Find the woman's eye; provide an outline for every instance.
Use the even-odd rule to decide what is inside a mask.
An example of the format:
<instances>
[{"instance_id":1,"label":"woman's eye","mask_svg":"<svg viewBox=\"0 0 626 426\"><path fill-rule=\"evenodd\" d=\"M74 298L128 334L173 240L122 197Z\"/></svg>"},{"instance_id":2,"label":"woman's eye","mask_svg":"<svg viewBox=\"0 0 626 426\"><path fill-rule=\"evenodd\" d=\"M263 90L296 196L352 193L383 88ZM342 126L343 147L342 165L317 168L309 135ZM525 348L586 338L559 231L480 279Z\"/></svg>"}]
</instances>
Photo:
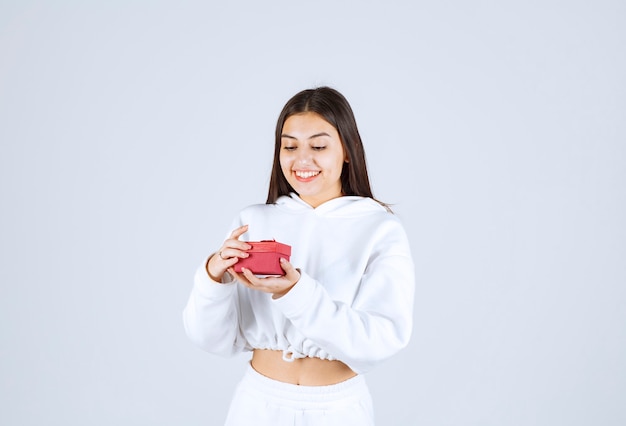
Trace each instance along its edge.
<instances>
[{"instance_id":1,"label":"woman's eye","mask_svg":"<svg viewBox=\"0 0 626 426\"><path fill-rule=\"evenodd\" d=\"M325 149L327 147L325 146L313 146L312 149L316 151L320 151Z\"/></svg>"},{"instance_id":2,"label":"woman's eye","mask_svg":"<svg viewBox=\"0 0 626 426\"><path fill-rule=\"evenodd\" d=\"M282 148L285 150L288 151L293 151L297 148L293 146L286 146Z\"/></svg>"}]
</instances>

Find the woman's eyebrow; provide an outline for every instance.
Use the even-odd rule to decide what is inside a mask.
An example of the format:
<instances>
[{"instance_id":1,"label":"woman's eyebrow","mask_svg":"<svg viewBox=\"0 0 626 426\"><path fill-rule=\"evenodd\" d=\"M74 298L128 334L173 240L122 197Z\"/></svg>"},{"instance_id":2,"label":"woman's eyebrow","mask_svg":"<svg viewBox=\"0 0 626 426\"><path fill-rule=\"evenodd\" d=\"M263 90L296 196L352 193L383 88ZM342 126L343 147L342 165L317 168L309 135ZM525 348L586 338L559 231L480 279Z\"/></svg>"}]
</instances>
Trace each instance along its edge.
<instances>
[{"instance_id":1,"label":"woman's eyebrow","mask_svg":"<svg viewBox=\"0 0 626 426\"><path fill-rule=\"evenodd\" d=\"M323 136L331 137L329 136L331 135L326 132L321 132L313 135L308 138L309 140L312 139L319 137L325 137ZM281 138L287 138L297 140L297 138L288 134L284 133L282 133L281 136Z\"/></svg>"},{"instance_id":2,"label":"woman's eyebrow","mask_svg":"<svg viewBox=\"0 0 626 426\"><path fill-rule=\"evenodd\" d=\"M315 134L309 137L309 139L313 139L318 137L322 137L325 136L329 137L331 136L327 133L325 132L322 132Z\"/></svg>"}]
</instances>

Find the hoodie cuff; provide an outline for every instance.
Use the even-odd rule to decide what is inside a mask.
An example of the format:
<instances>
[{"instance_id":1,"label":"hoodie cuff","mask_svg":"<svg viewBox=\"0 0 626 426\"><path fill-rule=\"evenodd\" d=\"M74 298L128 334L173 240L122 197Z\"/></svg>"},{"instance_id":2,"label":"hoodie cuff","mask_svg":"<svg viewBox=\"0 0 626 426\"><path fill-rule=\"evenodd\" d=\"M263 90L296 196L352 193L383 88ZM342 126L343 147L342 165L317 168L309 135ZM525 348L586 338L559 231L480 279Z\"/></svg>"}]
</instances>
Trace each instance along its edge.
<instances>
[{"instance_id":1,"label":"hoodie cuff","mask_svg":"<svg viewBox=\"0 0 626 426\"><path fill-rule=\"evenodd\" d=\"M236 281L233 280L229 273L228 277L224 276L224 283L220 283L211 279L206 269L206 262L203 262L201 266L197 270L194 277L194 288L199 295L206 298L215 300L216 299L221 299L230 297L236 289Z\"/></svg>"},{"instance_id":2,"label":"hoodie cuff","mask_svg":"<svg viewBox=\"0 0 626 426\"><path fill-rule=\"evenodd\" d=\"M286 294L279 298L275 299L271 299L274 304L285 316L290 317L298 315L310 306L317 289L317 282L309 276L302 272L299 280Z\"/></svg>"}]
</instances>

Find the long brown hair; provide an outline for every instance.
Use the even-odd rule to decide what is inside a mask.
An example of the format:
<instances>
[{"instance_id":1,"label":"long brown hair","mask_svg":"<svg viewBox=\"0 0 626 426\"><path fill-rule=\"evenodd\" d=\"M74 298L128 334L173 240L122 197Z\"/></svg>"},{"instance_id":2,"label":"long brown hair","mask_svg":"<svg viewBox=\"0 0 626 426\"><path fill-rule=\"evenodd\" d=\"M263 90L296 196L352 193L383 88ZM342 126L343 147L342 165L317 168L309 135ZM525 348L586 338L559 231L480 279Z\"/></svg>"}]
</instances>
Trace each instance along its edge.
<instances>
[{"instance_id":1,"label":"long brown hair","mask_svg":"<svg viewBox=\"0 0 626 426\"><path fill-rule=\"evenodd\" d=\"M320 87L313 89L303 90L292 97L286 104L280 114L276 124L274 158L266 204L273 204L280 196L295 192L282 173L280 162L281 136L285 121L292 115L307 112L313 112L318 114L325 120L337 129L339 135L346 153L348 162L344 163L341 175L342 194L368 197L374 199L371 189L367 170L365 154L362 142L352 109L344 96L335 89L328 87Z\"/></svg>"}]
</instances>

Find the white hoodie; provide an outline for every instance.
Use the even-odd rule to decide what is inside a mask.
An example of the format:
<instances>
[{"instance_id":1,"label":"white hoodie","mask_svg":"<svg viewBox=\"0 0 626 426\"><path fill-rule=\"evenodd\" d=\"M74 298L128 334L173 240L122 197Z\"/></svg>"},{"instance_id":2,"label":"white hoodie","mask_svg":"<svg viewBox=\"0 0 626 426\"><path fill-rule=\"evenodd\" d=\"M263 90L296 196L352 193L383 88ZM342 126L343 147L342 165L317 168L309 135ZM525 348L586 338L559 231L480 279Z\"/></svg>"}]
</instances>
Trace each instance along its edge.
<instances>
[{"instance_id":1,"label":"white hoodie","mask_svg":"<svg viewBox=\"0 0 626 426\"><path fill-rule=\"evenodd\" d=\"M193 342L208 352L225 355L256 349L282 350L284 360L307 357L342 361L357 373L366 372L377 363L390 357L406 346L411 335L414 298L414 267L406 234L397 217L371 198L352 196L339 197L313 208L295 195L279 197L276 204L262 204L250 206L241 211L230 230L248 223L248 231L240 239L247 241L275 240L292 246L291 263L301 271L301 278L288 293L275 300L270 294L250 289L236 282L220 283L213 281L207 274L204 262L197 270L192 291L183 315L186 333Z\"/></svg>"}]
</instances>

